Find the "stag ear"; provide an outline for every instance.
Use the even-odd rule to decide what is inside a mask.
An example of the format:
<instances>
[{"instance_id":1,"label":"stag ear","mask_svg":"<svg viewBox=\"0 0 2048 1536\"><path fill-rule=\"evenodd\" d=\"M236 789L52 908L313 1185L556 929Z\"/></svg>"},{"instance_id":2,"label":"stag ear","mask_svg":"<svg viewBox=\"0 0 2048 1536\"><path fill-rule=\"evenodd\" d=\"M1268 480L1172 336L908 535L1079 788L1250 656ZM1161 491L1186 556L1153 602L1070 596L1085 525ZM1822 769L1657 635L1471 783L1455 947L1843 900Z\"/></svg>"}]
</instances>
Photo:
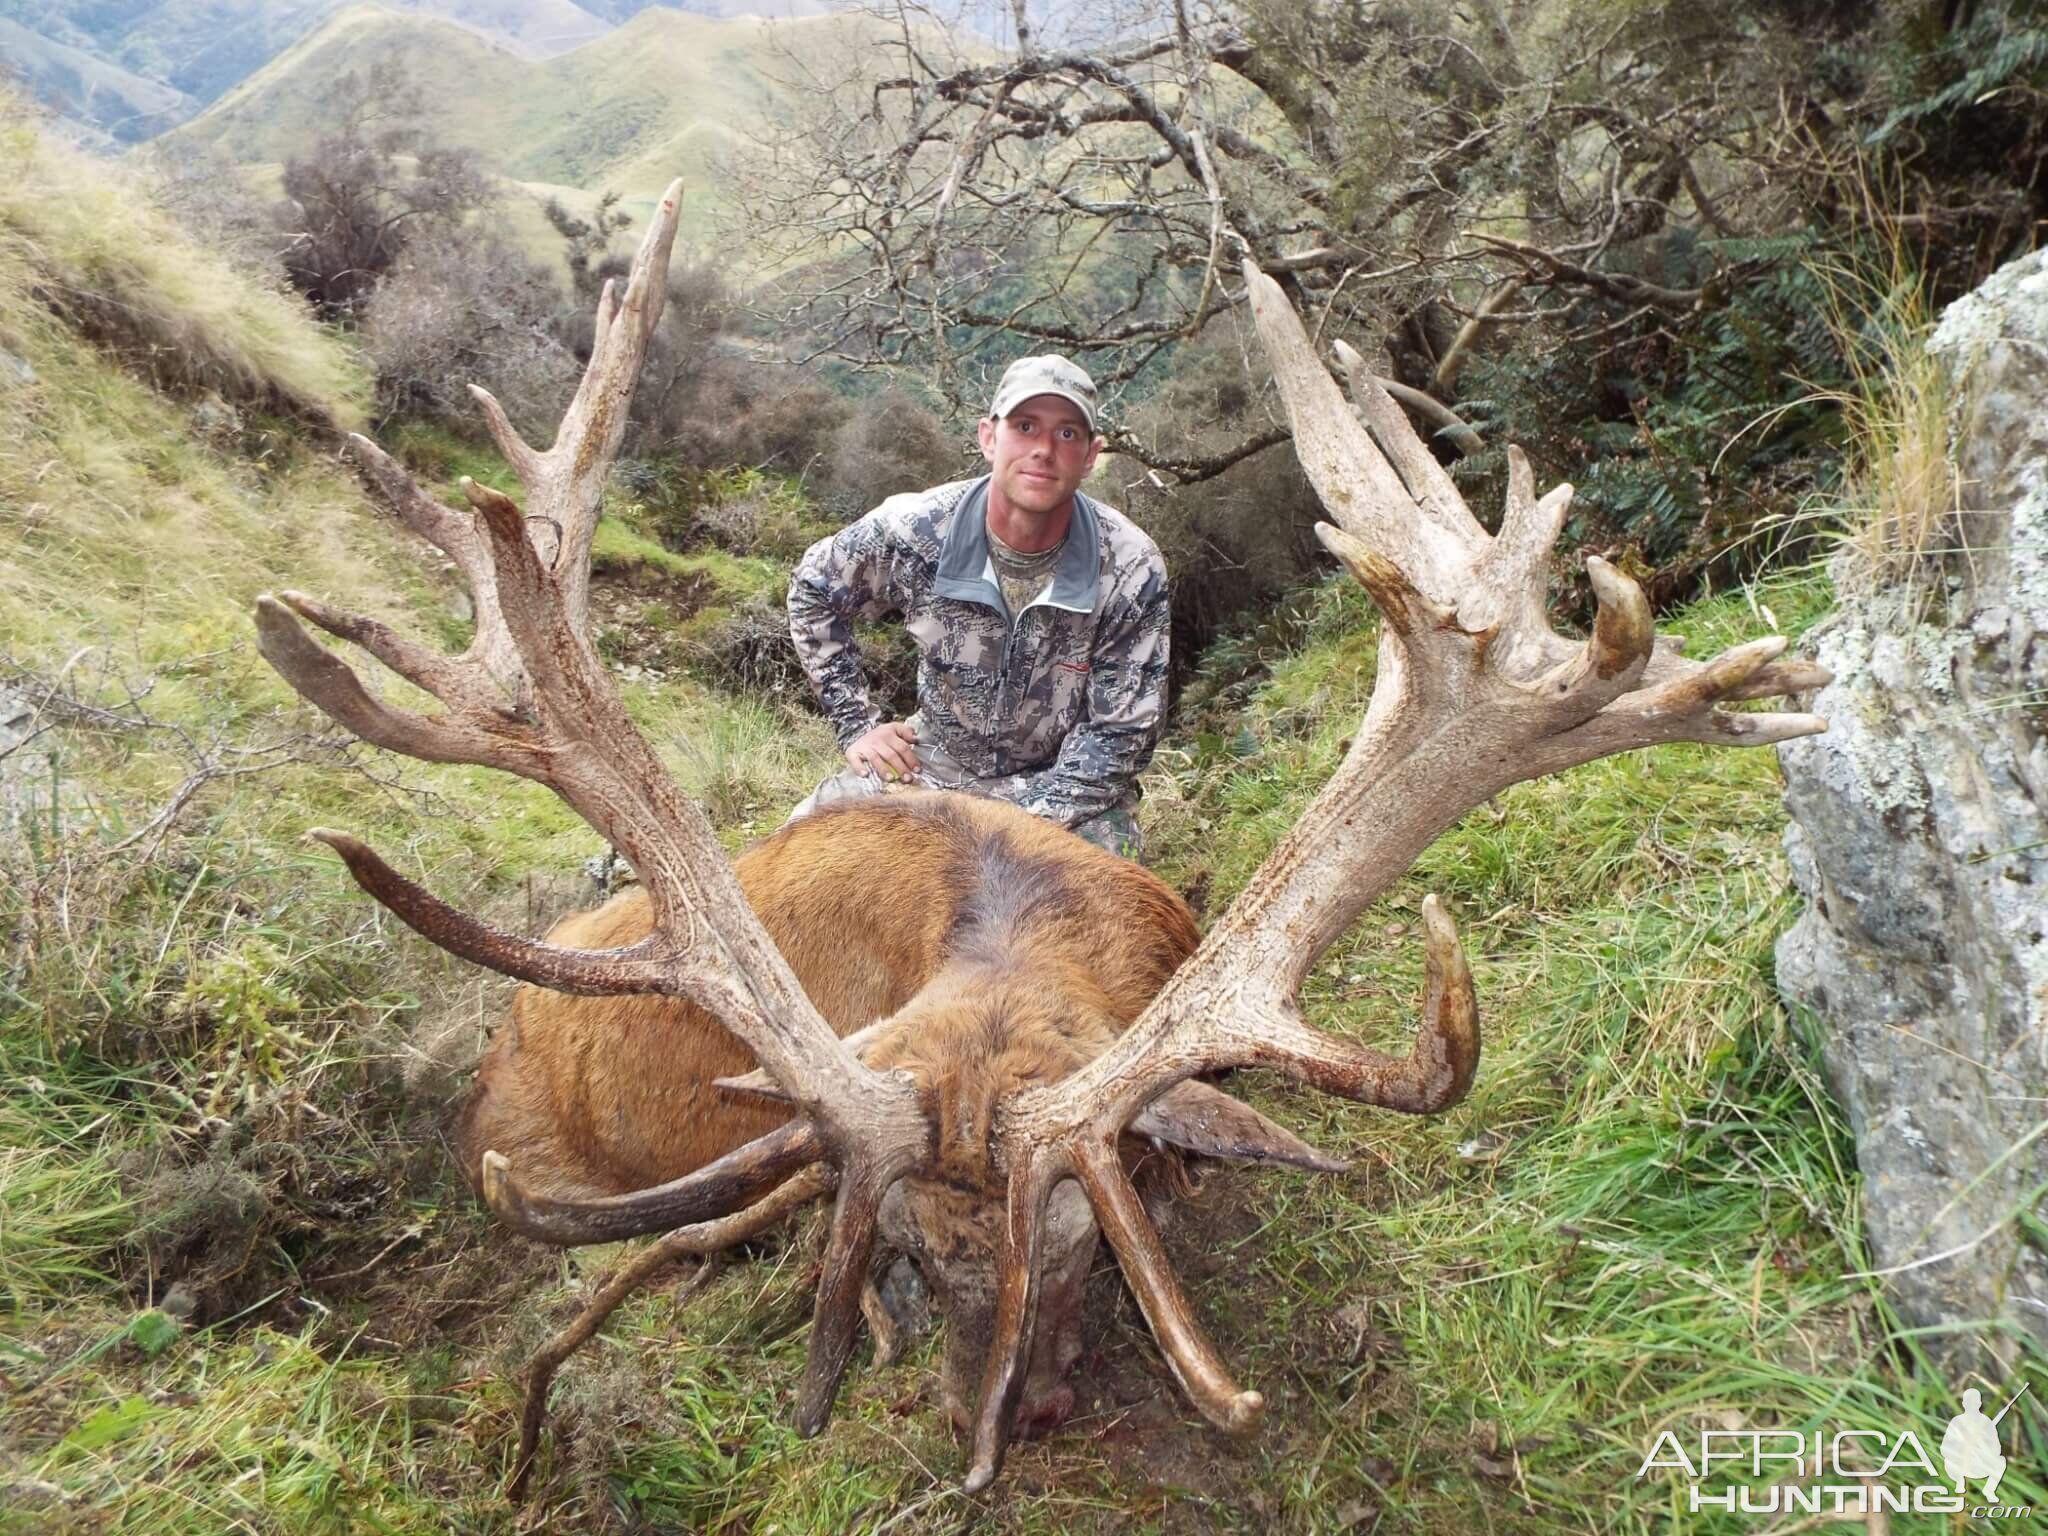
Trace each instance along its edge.
<instances>
[{"instance_id":1,"label":"stag ear","mask_svg":"<svg viewBox=\"0 0 2048 1536\"><path fill-rule=\"evenodd\" d=\"M1131 1131L1193 1153L1229 1160L1284 1164L1318 1172L1334 1173L1348 1171L1350 1163L1322 1152L1256 1110L1220 1090L1195 1081L1185 1081L1162 1094L1133 1119Z\"/></svg>"}]
</instances>

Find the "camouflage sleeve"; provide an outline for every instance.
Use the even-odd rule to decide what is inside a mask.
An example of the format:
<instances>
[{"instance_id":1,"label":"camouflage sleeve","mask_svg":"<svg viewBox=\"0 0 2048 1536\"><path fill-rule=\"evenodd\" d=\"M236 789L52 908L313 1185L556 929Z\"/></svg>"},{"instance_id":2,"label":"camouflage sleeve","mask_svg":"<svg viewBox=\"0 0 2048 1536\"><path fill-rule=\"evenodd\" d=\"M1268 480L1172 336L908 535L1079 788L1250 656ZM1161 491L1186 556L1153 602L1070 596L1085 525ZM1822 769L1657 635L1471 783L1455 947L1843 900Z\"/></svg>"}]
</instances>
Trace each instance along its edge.
<instances>
[{"instance_id":1,"label":"camouflage sleeve","mask_svg":"<svg viewBox=\"0 0 2048 1536\"><path fill-rule=\"evenodd\" d=\"M792 641L820 705L842 749L882 720L870 699L866 677L852 628L854 619L878 619L908 599L897 590L901 556L885 504L810 548L794 568L787 598Z\"/></svg>"},{"instance_id":2,"label":"camouflage sleeve","mask_svg":"<svg viewBox=\"0 0 2048 1536\"><path fill-rule=\"evenodd\" d=\"M1138 776L1150 762L1165 725L1170 635L1168 593L1163 563L1148 571L1141 587L1099 631L1090 661L1088 717L1067 736L1051 766L1025 778L1016 802L1029 811L1070 827L1116 806L1135 791Z\"/></svg>"}]
</instances>

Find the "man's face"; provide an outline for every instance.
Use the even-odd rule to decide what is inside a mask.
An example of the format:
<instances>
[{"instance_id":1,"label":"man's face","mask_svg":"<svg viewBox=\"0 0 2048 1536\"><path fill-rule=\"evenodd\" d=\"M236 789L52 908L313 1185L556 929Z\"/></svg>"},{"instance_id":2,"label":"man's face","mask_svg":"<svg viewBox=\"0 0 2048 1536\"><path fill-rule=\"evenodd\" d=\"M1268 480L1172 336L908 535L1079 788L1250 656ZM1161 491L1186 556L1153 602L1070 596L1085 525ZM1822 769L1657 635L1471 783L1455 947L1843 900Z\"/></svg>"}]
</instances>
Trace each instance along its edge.
<instances>
[{"instance_id":1,"label":"man's face","mask_svg":"<svg viewBox=\"0 0 2048 1536\"><path fill-rule=\"evenodd\" d=\"M1011 509L1029 513L1049 513L1067 504L1095 463L1100 446L1079 407L1062 396L1046 394L1027 398L1003 418L984 418L979 426L980 445L992 472L992 484Z\"/></svg>"}]
</instances>

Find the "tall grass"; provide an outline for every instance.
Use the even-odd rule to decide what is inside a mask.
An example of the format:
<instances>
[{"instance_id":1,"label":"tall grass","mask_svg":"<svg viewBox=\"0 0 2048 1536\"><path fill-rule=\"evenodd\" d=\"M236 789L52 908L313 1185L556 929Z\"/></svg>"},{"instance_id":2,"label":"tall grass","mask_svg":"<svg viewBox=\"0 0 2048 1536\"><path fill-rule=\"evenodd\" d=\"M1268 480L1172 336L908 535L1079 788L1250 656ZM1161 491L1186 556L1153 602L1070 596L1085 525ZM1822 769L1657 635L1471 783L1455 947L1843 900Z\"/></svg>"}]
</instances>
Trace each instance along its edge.
<instances>
[{"instance_id":1,"label":"tall grass","mask_svg":"<svg viewBox=\"0 0 2048 1536\"><path fill-rule=\"evenodd\" d=\"M1853 384L1836 398L1842 417L1845 450L1842 483L1828 508L1842 529L1836 577L1846 593L1865 594L1894 586L1924 586L1955 551L1962 491L1950 444L1957 402L1947 367L1927 346L1933 327L1924 285L1902 248L1894 248L1888 268L1871 271L1836 270L1829 273L1832 317Z\"/></svg>"},{"instance_id":2,"label":"tall grass","mask_svg":"<svg viewBox=\"0 0 2048 1536\"><path fill-rule=\"evenodd\" d=\"M368 377L346 347L314 325L303 303L282 287L262 287L189 237L152 204L130 173L55 143L38 132L29 105L11 90L0 95L0 342L8 347L32 310L51 311L109 348L140 374L188 391L210 391L250 408L283 412L334 428L353 429L362 423Z\"/></svg>"}]
</instances>

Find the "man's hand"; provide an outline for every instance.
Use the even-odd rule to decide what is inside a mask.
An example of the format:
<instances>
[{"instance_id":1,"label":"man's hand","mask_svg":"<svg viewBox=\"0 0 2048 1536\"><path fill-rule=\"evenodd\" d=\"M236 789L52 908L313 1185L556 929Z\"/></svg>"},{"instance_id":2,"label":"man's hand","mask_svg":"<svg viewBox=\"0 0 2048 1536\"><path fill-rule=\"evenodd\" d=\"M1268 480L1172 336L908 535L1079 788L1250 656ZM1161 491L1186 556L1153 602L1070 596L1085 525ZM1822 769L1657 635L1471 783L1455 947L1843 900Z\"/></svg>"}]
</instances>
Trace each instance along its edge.
<instances>
[{"instance_id":1,"label":"man's hand","mask_svg":"<svg viewBox=\"0 0 2048 1536\"><path fill-rule=\"evenodd\" d=\"M917 735L905 722L884 722L859 737L846 748L846 761L857 770L877 772L889 780L910 778L920 770L914 748Z\"/></svg>"}]
</instances>

